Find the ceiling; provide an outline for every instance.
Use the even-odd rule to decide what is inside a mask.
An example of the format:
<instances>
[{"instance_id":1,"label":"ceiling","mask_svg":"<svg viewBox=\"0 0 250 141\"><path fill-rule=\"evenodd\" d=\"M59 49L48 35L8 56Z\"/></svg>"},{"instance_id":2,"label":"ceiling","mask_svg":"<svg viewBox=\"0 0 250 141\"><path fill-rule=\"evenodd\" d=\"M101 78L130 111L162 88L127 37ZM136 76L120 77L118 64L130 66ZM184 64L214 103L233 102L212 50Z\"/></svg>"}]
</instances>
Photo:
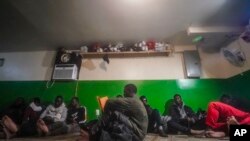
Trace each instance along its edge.
<instances>
[{"instance_id":1,"label":"ceiling","mask_svg":"<svg viewBox=\"0 0 250 141\"><path fill-rule=\"evenodd\" d=\"M74 49L93 42L106 41L104 42L131 41L137 41L151 39L162 41L167 41L176 44L185 45L192 44L190 37L188 37L186 31L189 26L245 26L250 18L250 0L34 0L0 0L0 52L11 51L56 50L60 45L70 49Z\"/></svg>"}]
</instances>

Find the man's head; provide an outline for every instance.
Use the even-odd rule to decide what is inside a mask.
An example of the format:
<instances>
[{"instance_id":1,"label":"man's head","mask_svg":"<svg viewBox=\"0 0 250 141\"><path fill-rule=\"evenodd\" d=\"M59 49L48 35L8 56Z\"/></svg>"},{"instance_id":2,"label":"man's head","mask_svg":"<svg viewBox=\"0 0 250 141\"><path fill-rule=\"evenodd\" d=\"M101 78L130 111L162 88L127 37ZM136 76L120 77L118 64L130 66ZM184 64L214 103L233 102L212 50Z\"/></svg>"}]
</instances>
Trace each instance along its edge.
<instances>
[{"instance_id":1,"label":"man's head","mask_svg":"<svg viewBox=\"0 0 250 141\"><path fill-rule=\"evenodd\" d=\"M63 97L61 96L57 96L55 100L55 104L54 102L55 106L54 104L55 108L56 108L61 106L63 102Z\"/></svg>"},{"instance_id":2,"label":"man's head","mask_svg":"<svg viewBox=\"0 0 250 141\"><path fill-rule=\"evenodd\" d=\"M143 103L145 105L147 105L147 100L146 96L141 96L140 99Z\"/></svg>"},{"instance_id":3,"label":"man's head","mask_svg":"<svg viewBox=\"0 0 250 141\"><path fill-rule=\"evenodd\" d=\"M71 100L71 104L70 104L72 108L76 108L79 107L79 98L77 97L73 97Z\"/></svg>"},{"instance_id":4,"label":"man's head","mask_svg":"<svg viewBox=\"0 0 250 141\"><path fill-rule=\"evenodd\" d=\"M124 97L134 97L132 96L136 95L137 91L137 87L133 84L127 84L124 88Z\"/></svg>"},{"instance_id":5,"label":"man's head","mask_svg":"<svg viewBox=\"0 0 250 141\"><path fill-rule=\"evenodd\" d=\"M224 94L220 97L220 101L224 103L229 104L232 102L232 99L230 95Z\"/></svg>"},{"instance_id":6,"label":"man's head","mask_svg":"<svg viewBox=\"0 0 250 141\"><path fill-rule=\"evenodd\" d=\"M175 94L174 97L174 102L179 105L182 105L183 102L181 96L179 94Z\"/></svg>"},{"instance_id":7,"label":"man's head","mask_svg":"<svg viewBox=\"0 0 250 141\"><path fill-rule=\"evenodd\" d=\"M123 98L123 96L119 94L119 95L116 96L116 98Z\"/></svg>"},{"instance_id":8,"label":"man's head","mask_svg":"<svg viewBox=\"0 0 250 141\"><path fill-rule=\"evenodd\" d=\"M41 102L39 97L35 97L33 100L33 101L36 106L40 106Z\"/></svg>"}]
</instances>

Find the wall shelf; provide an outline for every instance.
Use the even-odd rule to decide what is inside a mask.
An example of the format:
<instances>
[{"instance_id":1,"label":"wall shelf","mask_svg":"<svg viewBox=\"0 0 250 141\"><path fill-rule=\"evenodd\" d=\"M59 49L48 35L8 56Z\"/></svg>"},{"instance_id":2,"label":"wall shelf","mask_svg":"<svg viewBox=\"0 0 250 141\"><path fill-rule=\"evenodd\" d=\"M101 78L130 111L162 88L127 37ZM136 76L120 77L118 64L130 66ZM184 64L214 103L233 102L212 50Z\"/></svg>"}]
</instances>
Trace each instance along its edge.
<instances>
[{"instance_id":1,"label":"wall shelf","mask_svg":"<svg viewBox=\"0 0 250 141\"><path fill-rule=\"evenodd\" d=\"M142 57L159 56L169 56L169 54L173 51L169 49L168 50L162 51L136 51L120 52L86 52L88 53L83 52L79 52L83 57L84 58L97 58L102 57L106 54L108 54L109 57L115 57L119 58L128 57Z\"/></svg>"}]
</instances>

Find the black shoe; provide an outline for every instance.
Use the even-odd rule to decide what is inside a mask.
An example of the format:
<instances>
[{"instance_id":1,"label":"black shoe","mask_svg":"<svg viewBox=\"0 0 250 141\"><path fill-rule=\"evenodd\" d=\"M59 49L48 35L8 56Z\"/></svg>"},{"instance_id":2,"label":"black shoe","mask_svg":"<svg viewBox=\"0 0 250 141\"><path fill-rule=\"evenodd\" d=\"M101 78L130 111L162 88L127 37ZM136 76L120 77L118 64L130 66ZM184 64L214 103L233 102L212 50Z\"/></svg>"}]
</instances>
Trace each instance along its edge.
<instances>
[{"instance_id":1,"label":"black shoe","mask_svg":"<svg viewBox=\"0 0 250 141\"><path fill-rule=\"evenodd\" d=\"M164 137L168 137L168 136L164 131L161 125L158 129L159 136Z\"/></svg>"}]
</instances>

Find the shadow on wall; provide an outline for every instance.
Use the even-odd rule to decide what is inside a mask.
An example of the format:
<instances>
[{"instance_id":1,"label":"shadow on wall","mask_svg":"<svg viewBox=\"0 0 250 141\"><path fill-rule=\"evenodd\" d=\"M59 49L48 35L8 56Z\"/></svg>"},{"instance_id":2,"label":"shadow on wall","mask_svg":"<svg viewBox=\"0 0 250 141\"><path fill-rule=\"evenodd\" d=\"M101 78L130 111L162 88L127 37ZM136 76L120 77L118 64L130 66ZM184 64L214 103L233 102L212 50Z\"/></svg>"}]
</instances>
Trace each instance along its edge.
<instances>
[{"instance_id":1,"label":"shadow on wall","mask_svg":"<svg viewBox=\"0 0 250 141\"><path fill-rule=\"evenodd\" d=\"M107 71L107 67L105 62L103 60L99 65L102 70Z\"/></svg>"},{"instance_id":2,"label":"shadow on wall","mask_svg":"<svg viewBox=\"0 0 250 141\"><path fill-rule=\"evenodd\" d=\"M50 80L52 76L54 64L56 57L56 52L54 51L46 51L45 55L42 62L42 66L47 68L44 78L46 79L44 80Z\"/></svg>"},{"instance_id":3,"label":"shadow on wall","mask_svg":"<svg viewBox=\"0 0 250 141\"><path fill-rule=\"evenodd\" d=\"M82 67L86 68L88 70L95 70L96 68L96 67L92 60L90 59L84 59L82 63Z\"/></svg>"},{"instance_id":4,"label":"shadow on wall","mask_svg":"<svg viewBox=\"0 0 250 141\"><path fill-rule=\"evenodd\" d=\"M173 104L174 100L172 99L170 99L166 101L165 105L165 109L163 113L164 117L166 115L169 115L169 110L171 105Z\"/></svg>"}]
</instances>

